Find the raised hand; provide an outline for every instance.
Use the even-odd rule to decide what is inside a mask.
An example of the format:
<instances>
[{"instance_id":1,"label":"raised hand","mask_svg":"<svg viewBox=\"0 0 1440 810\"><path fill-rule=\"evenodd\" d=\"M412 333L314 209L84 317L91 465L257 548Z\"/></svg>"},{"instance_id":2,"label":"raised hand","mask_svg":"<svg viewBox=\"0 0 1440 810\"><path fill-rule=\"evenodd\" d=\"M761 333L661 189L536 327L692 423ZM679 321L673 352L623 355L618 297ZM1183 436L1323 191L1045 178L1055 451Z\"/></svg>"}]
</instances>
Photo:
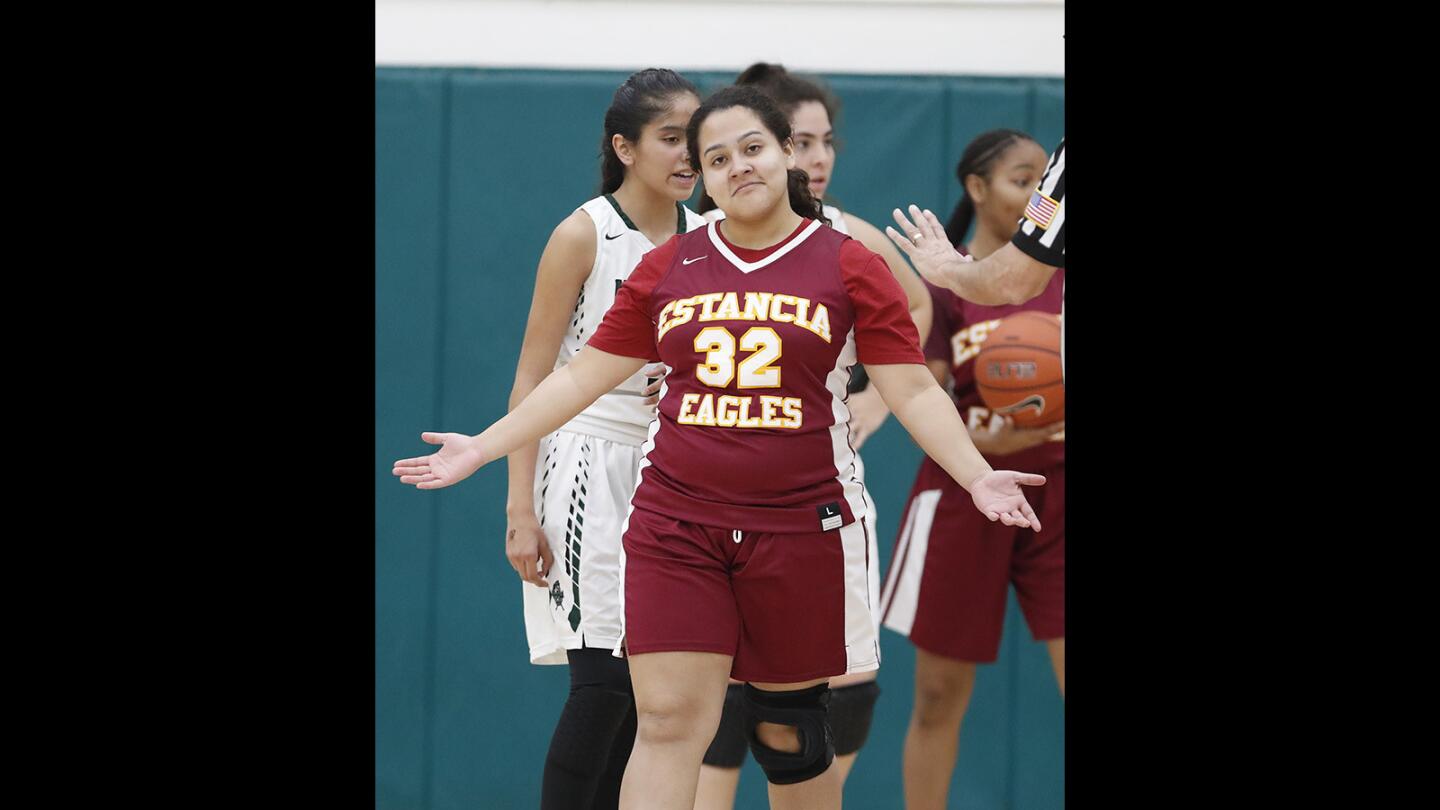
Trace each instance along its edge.
<instances>
[{"instance_id":1,"label":"raised hand","mask_svg":"<svg viewBox=\"0 0 1440 810\"><path fill-rule=\"evenodd\" d=\"M886 234L908 258L923 278L935 285L948 288L945 268L949 263L974 261L971 257L963 255L954 249L944 231L944 227L931 211L922 211L913 204L908 207L912 218L908 218L899 208L893 210L893 218L902 231L898 232L892 227L886 226Z\"/></svg>"},{"instance_id":2,"label":"raised hand","mask_svg":"<svg viewBox=\"0 0 1440 810\"><path fill-rule=\"evenodd\" d=\"M400 478L401 483L414 485L419 489L436 489L451 486L470 476L484 464L476 438L460 433L446 433L424 432L420 438L429 444L442 445L441 449L431 455L394 461L392 473Z\"/></svg>"}]
</instances>

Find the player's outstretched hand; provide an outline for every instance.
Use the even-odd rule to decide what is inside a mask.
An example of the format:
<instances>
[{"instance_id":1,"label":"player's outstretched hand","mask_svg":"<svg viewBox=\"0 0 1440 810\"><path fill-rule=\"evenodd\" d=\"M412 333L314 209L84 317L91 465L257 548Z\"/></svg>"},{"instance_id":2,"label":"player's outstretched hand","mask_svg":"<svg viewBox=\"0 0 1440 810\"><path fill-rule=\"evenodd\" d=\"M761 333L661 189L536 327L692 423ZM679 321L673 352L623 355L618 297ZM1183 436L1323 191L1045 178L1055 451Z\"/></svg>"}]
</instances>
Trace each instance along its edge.
<instances>
[{"instance_id":1,"label":"player's outstretched hand","mask_svg":"<svg viewBox=\"0 0 1440 810\"><path fill-rule=\"evenodd\" d=\"M424 432L420 435L424 442L443 446L435 453L427 456L398 460L394 464L392 473L400 478L401 483L414 485L419 489L436 489L451 486L470 476L483 465L477 439L461 433L446 433Z\"/></svg>"},{"instance_id":2,"label":"player's outstretched hand","mask_svg":"<svg viewBox=\"0 0 1440 810\"><path fill-rule=\"evenodd\" d=\"M912 218L908 218L899 208L893 209L893 216L901 231L897 232L894 227L886 226L886 234L909 259L923 278L937 286L948 287L945 279L944 268L947 263L958 261L974 261L971 257L960 254L951 244L942 225L930 210L922 211L913 204L908 207Z\"/></svg>"},{"instance_id":3,"label":"player's outstretched hand","mask_svg":"<svg viewBox=\"0 0 1440 810\"><path fill-rule=\"evenodd\" d=\"M1006 525L1031 528L1038 532L1042 529L1040 523L1021 491L1020 486L1041 486L1047 481L1043 475L1003 470L996 470L977 478L970 486L969 490L975 505L991 521L997 520Z\"/></svg>"}]
</instances>

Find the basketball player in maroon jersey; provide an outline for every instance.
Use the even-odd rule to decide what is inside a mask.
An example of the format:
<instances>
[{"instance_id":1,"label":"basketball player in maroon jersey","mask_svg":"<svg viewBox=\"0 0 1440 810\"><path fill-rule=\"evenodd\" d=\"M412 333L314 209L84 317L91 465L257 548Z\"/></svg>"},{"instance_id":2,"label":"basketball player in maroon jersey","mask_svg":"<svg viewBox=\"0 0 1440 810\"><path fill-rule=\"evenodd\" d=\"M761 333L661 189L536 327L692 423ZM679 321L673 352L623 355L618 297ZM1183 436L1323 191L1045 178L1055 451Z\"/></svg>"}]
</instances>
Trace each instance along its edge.
<instances>
[{"instance_id":1,"label":"basketball player in maroon jersey","mask_svg":"<svg viewBox=\"0 0 1440 810\"><path fill-rule=\"evenodd\" d=\"M960 727L975 684L976 664L996 661L1006 609L1007 590L1012 582L1033 637L1047 644L1060 688L1064 692L1064 423L1018 429L1010 416L987 409L975 385L975 358L1003 317L1021 311L1060 312L1064 271L1061 267L1039 295L1020 305L986 306L965 301L951 291L932 285L935 325L926 346L927 361L939 382L952 378L955 405L967 423L973 443L991 463L1045 474L1048 484L1032 496L1043 523L1043 532L978 520L965 492L932 460L923 458L891 560L881 601L881 623L909 638L916 647L915 698L903 753L906 810L943 810L957 755ZM1025 133L1002 129L982 133L966 147L956 171L965 191L944 232L955 248L981 260L1008 243L1047 161L1044 150ZM977 225L968 249L961 243L972 221Z\"/></svg>"},{"instance_id":2,"label":"basketball player in maroon jersey","mask_svg":"<svg viewBox=\"0 0 1440 810\"><path fill-rule=\"evenodd\" d=\"M923 283L880 230L854 214L824 202L825 193L837 172L835 121L842 105L839 98L818 79L791 73L782 65L757 61L736 76L735 84L755 86L775 100L790 120L797 169L807 172L811 195L822 201L824 214L833 228L855 239L882 256L906 294L910 313L923 343L931 326L932 299ZM743 717L743 683L729 685L719 728L704 757L697 792L695 810L732 810L743 764L748 754ZM843 784L866 741L881 690L877 681L878 669L832 677L828 711L836 752L833 766ZM856 367L845 403L850 414L849 438L856 455L857 474L864 480L864 461L859 453L862 445L891 415L876 387L870 385L861 365ZM879 561L877 539L878 511L872 499L867 501L866 523L869 527L870 559ZM878 624L880 574L878 562L870 566L871 608ZM703 196L698 210L705 211L710 198Z\"/></svg>"},{"instance_id":3,"label":"basketball player in maroon jersey","mask_svg":"<svg viewBox=\"0 0 1440 810\"><path fill-rule=\"evenodd\" d=\"M442 447L433 455L398 460L393 473L424 490L449 486L555 428L653 359L668 366L623 539L624 648L630 661L640 725L621 791L621 807L690 810L703 753L714 735L729 675L746 682L747 739L769 782L772 808L839 807L840 793L825 710L829 676L877 667L879 649L868 605L862 494L853 476L844 397L851 365L863 361L886 403L923 449L966 488L979 512L1005 525L1041 527L1019 486L1044 484L1044 476L992 469L970 442L963 423L924 365L902 292L879 255L818 221L822 214L794 160L788 120L769 98L750 88L732 86L711 97L695 112L687 132L691 162L728 218L672 239L648 254L632 272L596 333L571 363L548 376L520 406L479 435L424 432L422 440Z\"/></svg>"}]
</instances>

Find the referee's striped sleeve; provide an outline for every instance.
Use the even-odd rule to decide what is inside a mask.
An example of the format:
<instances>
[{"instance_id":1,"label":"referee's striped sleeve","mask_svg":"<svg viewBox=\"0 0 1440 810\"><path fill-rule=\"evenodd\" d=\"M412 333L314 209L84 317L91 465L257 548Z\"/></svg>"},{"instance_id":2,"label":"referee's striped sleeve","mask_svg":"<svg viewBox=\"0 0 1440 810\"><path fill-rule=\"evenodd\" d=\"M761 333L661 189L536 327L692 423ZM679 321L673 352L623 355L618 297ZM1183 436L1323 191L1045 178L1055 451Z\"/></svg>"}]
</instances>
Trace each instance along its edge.
<instances>
[{"instance_id":1,"label":"referee's striped sleeve","mask_svg":"<svg viewBox=\"0 0 1440 810\"><path fill-rule=\"evenodd\" d=\"M1064 177L1065 159L1065 144L1063 140L1052 156L1045 173L1032 195L1018 228L1011 241L1018 248L1036 260L1055 267L1065 267L1065 181Z\"/></svg>"}]
</instances>

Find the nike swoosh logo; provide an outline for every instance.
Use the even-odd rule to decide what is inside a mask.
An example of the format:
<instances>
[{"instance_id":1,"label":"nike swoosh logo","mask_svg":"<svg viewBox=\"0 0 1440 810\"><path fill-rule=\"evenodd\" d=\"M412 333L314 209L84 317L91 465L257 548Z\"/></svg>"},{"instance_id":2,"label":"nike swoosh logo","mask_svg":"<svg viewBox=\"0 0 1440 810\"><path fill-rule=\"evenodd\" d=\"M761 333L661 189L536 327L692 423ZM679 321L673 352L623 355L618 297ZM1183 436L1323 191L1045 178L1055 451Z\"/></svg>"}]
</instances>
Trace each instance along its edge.
<instances>
[{"instance_id":1,"label":"nike swoosh logo","mask_svg":"<svg viewBox=\"0 0 1440 810\"><path fill-rule=\"evenodd\" d=\"M1045 406L1045 398L1040 395L1031 395L1007 407L995 410L999 413L1010 414L1018 412L1027 408L1034 408L1037 413L1043 413Z\"/></svg>"},{"instance_id":2,"label":"nike swoosh logo","mask_svg":"<svg viewBox=\"0 0 1440 810\"><path fill-rule=\"evenodd\" d=\"M611 240L619 238L624 235L623 233L611 236L613 235L605 235L606 240Z\"/></svg>"},{"instance_id":3,"label":"nike swoosh logo","mask_svg":"<svg viewBox=\"0 0 1440 810\"><path fill-rule=\"evenodd\" d=\"M696 258L682 260L682 265L688 265L692 263L703 259L708 258L708 255Z\"/></svg>"}]
</instances>

